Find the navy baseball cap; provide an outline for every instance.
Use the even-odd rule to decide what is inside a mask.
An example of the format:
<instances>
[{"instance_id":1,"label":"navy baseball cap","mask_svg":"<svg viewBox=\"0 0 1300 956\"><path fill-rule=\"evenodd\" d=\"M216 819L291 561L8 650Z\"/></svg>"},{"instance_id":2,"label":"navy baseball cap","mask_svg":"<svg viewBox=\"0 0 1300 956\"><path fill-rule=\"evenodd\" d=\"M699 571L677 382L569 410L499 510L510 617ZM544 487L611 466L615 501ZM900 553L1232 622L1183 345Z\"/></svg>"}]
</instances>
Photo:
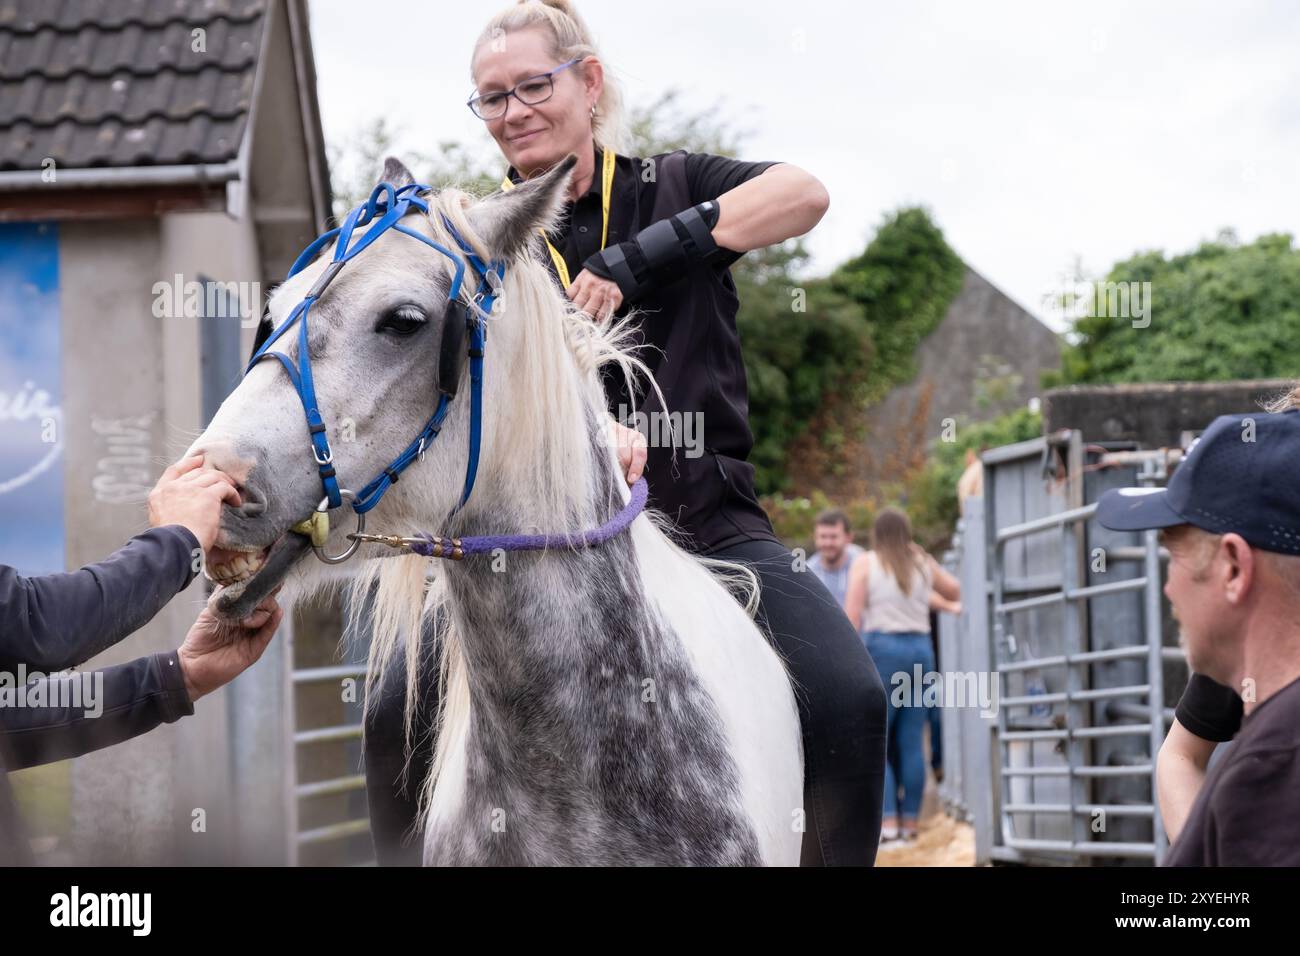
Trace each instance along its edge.
<instances>
[{"instance_id":1,"label":"navy baseball cap","mask_svg":"<svg viewBox=\"0 0 1300 956\"><path fill-rule=\"evenodd\" d=\"M1188 450L1165 488L1127 488L1110 490L1099 499L1096 520L1111 530L1146 530L1189 524L1214 534L1237 533L1253 547L1286 554L1300 554L1300 409L1281 413L1237 414L1217 417Z\"/></svg>"}]
</instances>

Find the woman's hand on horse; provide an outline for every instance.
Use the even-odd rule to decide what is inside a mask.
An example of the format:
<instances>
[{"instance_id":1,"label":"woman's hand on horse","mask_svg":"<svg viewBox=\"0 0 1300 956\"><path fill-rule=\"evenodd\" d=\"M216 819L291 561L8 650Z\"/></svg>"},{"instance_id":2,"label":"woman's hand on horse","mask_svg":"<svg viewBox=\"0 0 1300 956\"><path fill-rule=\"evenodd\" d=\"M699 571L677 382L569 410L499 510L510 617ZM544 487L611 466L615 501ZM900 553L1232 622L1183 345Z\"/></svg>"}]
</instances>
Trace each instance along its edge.
<instances>
[{"instance_id":1,"label":"woman's hand on horse","mask_svg":"<svg viewBox=\"0 0 1300 956\"><path fill-rule=\"evenodd\" d=\"M645 436L638 430L629 428L611 419L609 423L611 428L611 437L616 447L620 468L624 470L628 484L632 485L642 476L648 455L648 447Z\"/></svg>"},{"instance_id":2,"label":"woman's hand on horse","mask_svg":"<svg viewBox=\"0 0 1300 956\"><path fill-rule=\"evenodd\" d=\"M168 467L148 496L149 526L181 525L191 531L205 551L212 547L218 535L222 503L227 502L238 508L242 503L236 484L228 475L213 469L202 469L203 455L199 453L181 460Z\"/></svg>"},{"instance_id":3,"label":"woman's hand on horse","mask_svg":"<svg viewBox=\"0 0 1300 956\"><path fill-rule=\"evenodd\" d=\"M586 314L594 319L601 320L615 313L623 303L623 294L616 283L599 277L584 268L565 291L567 296Z\"/></svg>"}]
</instances>

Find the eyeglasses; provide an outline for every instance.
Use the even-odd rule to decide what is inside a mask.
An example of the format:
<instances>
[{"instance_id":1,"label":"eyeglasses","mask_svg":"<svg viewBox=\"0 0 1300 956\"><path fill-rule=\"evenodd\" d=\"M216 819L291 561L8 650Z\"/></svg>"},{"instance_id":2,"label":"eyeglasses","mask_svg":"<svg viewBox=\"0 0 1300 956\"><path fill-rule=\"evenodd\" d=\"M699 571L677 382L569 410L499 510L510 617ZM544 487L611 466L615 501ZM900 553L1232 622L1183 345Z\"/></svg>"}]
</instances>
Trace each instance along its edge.
<instances>
[{"instance_id":1,"label":"eyeglasses","mask_svg":"<svg viewBox=\"0 0 1300 956\"><path fill-rule=\"evenodd\" d=\"M474 96L466 103L479 119L490 120L498 118L507 112L509 96L513 96L525 105L536 105L546 101L553 95L554 87L553 75L581 61L584 57L577 57L548 72L526 78L509 91L494 91Z\"/></svg>"}]
</instances>

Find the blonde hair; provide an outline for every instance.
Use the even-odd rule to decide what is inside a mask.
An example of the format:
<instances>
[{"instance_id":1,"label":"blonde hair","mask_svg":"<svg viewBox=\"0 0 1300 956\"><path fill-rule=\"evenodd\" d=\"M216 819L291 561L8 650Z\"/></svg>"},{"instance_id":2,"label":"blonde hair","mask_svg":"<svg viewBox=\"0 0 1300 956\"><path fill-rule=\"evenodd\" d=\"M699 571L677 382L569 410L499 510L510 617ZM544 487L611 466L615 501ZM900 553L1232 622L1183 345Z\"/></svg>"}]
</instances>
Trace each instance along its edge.
<instances>
[{"instance_id":1,"label":"blonde hair","mask_svg":"<svg viewBox=\"0 0 1300 956\"><path fill-rule=\"evenodd\" d=\"M597 56L605 68L603 86L592 121L593 143L602 151L622 152L625 146L624 111L621 90L598 51L588 28L569 0L520 0L492 17L475 43L471 57L471 82L474 82L473 63L480 47L508 34L535 27L545 28L550 38L550 55L558 62L566 62L575 58Z\"/></svg>"},{"instance_id":2,"label":"blonde hair","mask_svg":"<svg viewBox=\"0 0 1300 956\"><path fill-rule=\"evenodd\" d=\"M1300 383L1288 392L1265 404L1265 410L1270 413L1279 413L1300 408Z\"/></svg>"}]
</instances>

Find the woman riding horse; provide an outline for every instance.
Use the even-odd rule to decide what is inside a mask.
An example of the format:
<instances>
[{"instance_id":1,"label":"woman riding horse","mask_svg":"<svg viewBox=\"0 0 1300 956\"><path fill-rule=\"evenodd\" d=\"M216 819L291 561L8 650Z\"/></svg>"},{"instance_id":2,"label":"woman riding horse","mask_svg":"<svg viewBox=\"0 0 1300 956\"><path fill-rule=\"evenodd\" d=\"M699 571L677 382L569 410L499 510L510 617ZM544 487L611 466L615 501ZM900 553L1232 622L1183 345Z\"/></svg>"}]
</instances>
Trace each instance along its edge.
<instances>
[{"instance_id":1,"label":"woman riding horse","mask_svg":"<svg viewBox=\"0 0 1300 956\"><path fill-rule=\"evenodd\" d=\"M510 163L505 189L544 172L571 153L579 158L561 231L544 237L554 273L568 297L594 318L635 308L640 342L668 407L651 397L637 412L638 422L670 422L673 440L647 444L642 434L620 426L620 458L633 482L644 468L652 504L672 519L685 546L710 557L747 564L761 584L760 620L772 636L795 681L804 741L806 826L802 865L872 864L880 833L885 753L886 703L883 686L854 628L825 588L777 538L754 493L746 377L735 320L739 302L729 268L745 252L805 234L828 208L827 192L815 177L789 164L747 162L681 150L645 159L618 154L621 102L582 21L567 0L524 0L494 16L476 43L470 66L477 92L469 102ZM372 831L381 863L419 863L417 796L431 759L430 725L436 710L436 673L421 673L415 753L407 756L403 718L406 673L398 654L366 716L365 758ZM605 379L611 414L626 421L634 404L624 383ZM693 445L680 447L694 422L704 429ZM667 429L651 426L649 433L659 439Z\"/></svg>"}]
</instances>

